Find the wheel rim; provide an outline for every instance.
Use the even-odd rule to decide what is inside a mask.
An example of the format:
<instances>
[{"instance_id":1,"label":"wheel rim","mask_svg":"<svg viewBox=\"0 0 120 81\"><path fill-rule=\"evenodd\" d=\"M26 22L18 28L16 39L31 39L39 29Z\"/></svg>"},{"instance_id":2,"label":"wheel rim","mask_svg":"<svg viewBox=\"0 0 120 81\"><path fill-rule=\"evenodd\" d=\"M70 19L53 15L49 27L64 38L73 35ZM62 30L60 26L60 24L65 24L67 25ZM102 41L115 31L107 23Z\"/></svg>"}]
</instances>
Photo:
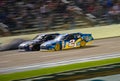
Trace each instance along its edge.
<instances>
[{"instance_id":1,"label":"wheel rim","mask_svg":"<svg viewBox=\"0 0 120 81\"><path fill-rule=\"evenodd\" d=\"M56 44L55 47L55 51L59 51L60 49L60 44Z\"/></svg>"},{"instance_id":2,"label":"wheel rim","mask_svg":"<svg viewBox=\"0 0 120 81\"><path fill-rule=\"evenodd\" d=\"M86 43L83 39L83 42L82 40L80 46L84 47L86 44Z\"/></svg>"}]
</instances>

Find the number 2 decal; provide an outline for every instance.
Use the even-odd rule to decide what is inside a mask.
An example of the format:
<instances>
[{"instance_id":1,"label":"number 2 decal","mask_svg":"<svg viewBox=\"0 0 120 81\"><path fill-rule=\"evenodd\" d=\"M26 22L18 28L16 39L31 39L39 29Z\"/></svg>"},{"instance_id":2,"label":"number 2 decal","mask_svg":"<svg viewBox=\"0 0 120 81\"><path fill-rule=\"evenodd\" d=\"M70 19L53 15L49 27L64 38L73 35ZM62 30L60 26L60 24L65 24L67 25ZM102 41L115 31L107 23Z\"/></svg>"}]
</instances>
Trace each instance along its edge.
<instances>
[{"instance_id":1,"label":"number 2 decal","mask_svg":"<svg viewBox=\"0 0 120 81\"><path fill-rule=\"evenodd\" d=\"M73 40L70 40L69 45L70 46L74 47L75 45L75 40L71 39Z\"/></svg>"}]
</instances>

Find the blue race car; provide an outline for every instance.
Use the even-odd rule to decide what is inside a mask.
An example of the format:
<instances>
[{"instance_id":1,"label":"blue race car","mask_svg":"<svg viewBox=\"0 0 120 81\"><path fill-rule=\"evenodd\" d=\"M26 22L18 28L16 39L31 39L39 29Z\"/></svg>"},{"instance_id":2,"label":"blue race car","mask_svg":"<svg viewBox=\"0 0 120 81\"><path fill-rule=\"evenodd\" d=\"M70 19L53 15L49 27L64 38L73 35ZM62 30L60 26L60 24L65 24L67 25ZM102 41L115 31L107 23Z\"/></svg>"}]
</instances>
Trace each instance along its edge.
<instances>
[{"instance_id":1,"label":"blue race car","mask_svg":"<svg viewBox=\"0 0 120 81\"><path fill-rule=\"evenodd\" d=\"M21 43L18 47L20 49L22 49L26 51L39 51L40 49L40 45L45 42L55 39L58 35L61 35L58 33L53 33L51 34L40 34L38 35L32 40Z\"/></svg>"},{"instance_id":2,"label":"blue race car","mask_svg":"<svg viewBox=\"0 0 120 81\"><path fill-rule=\"evenodd\" d=\"M87 46L85 45L93 40L92 34L88 34L78 33L72 33L70 34L61 34L57 36L54 40L52 40L45 42L44 43L40 45L40 50L53 50L58 51L59 50L73 48L82 47Z\"/></svg>"}]
</instances>

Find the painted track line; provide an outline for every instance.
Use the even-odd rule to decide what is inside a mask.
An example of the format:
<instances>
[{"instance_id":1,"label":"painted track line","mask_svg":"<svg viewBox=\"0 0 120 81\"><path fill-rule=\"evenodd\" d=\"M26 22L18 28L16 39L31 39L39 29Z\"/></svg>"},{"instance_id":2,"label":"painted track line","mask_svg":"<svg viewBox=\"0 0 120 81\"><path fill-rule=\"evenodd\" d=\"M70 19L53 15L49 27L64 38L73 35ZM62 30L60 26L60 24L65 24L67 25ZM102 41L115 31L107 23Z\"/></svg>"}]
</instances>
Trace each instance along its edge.
<instances>
[{"instance_id":1,"label":"painted track line","mask_svg":"<svg viewBox=\"0 0 120 81\"><path fill-rule=\"evenodd\" d=\"M65 61L61 61L52 63L47 63L33 64L26 66L13 67L7 68L0 68L0 73L8 73L17 72L29 70L39 69L42 68L51 67L63 65L71 64L76 63L80 63L92 61L104 60L105 59L116 58L120 57L120 53L111 53L113 54L105 55L93 56L85 58L78 59L74 59Z\"/></svg>"}]
</instances>

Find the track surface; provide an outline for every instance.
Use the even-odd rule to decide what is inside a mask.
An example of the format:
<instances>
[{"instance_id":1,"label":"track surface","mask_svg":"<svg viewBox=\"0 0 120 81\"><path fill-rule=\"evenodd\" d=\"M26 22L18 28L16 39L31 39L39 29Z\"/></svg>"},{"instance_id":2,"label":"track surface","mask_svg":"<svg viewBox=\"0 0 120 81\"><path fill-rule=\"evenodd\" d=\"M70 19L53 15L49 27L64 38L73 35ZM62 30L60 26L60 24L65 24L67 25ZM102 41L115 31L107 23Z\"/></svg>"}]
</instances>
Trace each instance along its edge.
<instances>
[{"instance_id":1,"label":"track surface","mask_svg":"<svg viewBox=\"0 0 120 81\"><path fill-rule=\"evenodd\" d=\"M13 67L17 67L29 65L33 64L42 63L54 62L63 61L75 59L79 59L82 58L95 56L100 55L119 53L120 53L120 37L116 37L116 38L103 39L99 40L95 40L93 44L85 47L83 48L72 49L59 51L49 52L43 52L39 51L33 52L20 52L19 50L9 51L4 52L0 52L0 69L5 68Z\"/></svg>"}]
</instances>

